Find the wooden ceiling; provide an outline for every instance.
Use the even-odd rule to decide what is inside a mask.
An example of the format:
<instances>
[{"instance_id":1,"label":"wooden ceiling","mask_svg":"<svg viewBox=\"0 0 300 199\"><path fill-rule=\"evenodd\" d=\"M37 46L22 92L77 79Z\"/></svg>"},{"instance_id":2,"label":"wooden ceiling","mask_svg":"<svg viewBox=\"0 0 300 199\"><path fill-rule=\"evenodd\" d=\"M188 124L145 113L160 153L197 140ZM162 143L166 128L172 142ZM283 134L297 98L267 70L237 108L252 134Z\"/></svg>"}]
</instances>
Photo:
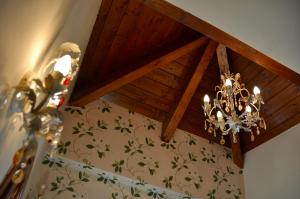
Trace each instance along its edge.
<instances>
[{"instance_id":1,"label":"wooden ceiling","mask_svg":"<svg viewBox=\"0 0 300 199\"><path fill-rule=\"evenodd\" d=\"M219 42L227 46L228 60L231 72L240 73L243 81L248 89L252 91L253 86L257 85L262 91L262 95L265 102L261 112L267 123L267 130L260 135L254 142L250 142L250 135L243 133L240 138L240 149L244 153L265 142L300 122L300 76L284 66L223 32L162 0L103 0L83 61L70 104L82 106L100 97L104 98L164 123L162 138L168 141L177 127L218 143L220 138L204 131L204 117L202 109L203 97L205 93L214 96L214 87L220 83L218 62L215 50ZM226 138L226 146L231 146L230 138Z\"/></svg>"}]
</instances>

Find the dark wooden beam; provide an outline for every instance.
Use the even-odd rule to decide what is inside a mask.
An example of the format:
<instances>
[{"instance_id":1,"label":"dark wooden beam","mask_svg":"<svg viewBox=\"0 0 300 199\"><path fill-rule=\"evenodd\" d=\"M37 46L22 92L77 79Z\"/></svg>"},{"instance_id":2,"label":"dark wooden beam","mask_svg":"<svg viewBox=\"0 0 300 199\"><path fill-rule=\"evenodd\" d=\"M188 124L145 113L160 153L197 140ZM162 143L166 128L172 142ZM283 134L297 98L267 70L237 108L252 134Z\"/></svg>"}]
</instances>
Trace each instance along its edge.
<instances>
[{"instance_id":1,"label":"dark wooden beam","mask_svg":"<svg viewBox=\"0 0 300 199\"><path fill-rule=\"evenodd\" d=\"M171 139L177 128L195 92L213 56L215 52L217 45L217 43L213 41L210 41L204 52L204 53L200 61L197 66L195 71L190 80L182 96L179 101L176 105L174 109L169 113L171 113L169 117L163 126L162 136L162 140L167 142Z\"/></svg>"},{"instance_id":2,"label":"dark wooden beam","mask_svg":"<svg viewBox=\"0 0 300 199\"><path fill-rule=\"evenodd\" d=\"M300 74L292 70L287 67L255 49L243 42L226 33L212 25L183 10L179 8L164 0L141 0L144 4L159 12L164 14L169 17L197 31L218 42L223 44L234 51L261 66L274 73L284 77L289 80L298 85L300 85Z\"/></svg>"},{"instance_id":3,"label":"dark wooden beam","mask_svg":"<svg viewBox=\"0 0 300 199\"><path fill-rule=\"evenodd\" d=\"M230 133L231 143L232 153L232 157L234 162L238 167L243 168L243 157L241 149L239 134L236 134L236 138L237 142L235 144L233 141L233 135L234 134ZM219 44L216 51L217 53L218 62L219 64L220 74L229 73L230 73L228 61L227 56L226 48L224 45L220 44Z\"/></svg>"},{"instance_id":4,"label":"dark wooden beam","mask_svg":"<svg viewBox=\"0 0 300 199\"><path fill-rule=\"evenodd\" d=\"M229 74L230 73L228 59L226 49L227 48L223 45L219 44L216 50L217 56L220 72L220 74L224 74L225 73Z\"/></svg>"},{"instance_id":5,"label":"dark wooden beam","mask_svg":"<svg viewBox=\"0 0 300 199\"><path fill-rule=\"evenodd\" d=\"M208 40L205 36L200 38L187 44L160 57L140 67L135 70L123 75L120 78L114 79L99 88L87 93L80 96L71 101L71 105L77 106L81 106L85 105L90 102L97 99L102 96L119 88L120 87L125 85L145 75L153 70L158 68L165 64L174 60L206 44Z\"/></svg>"},{"instance_id":6,"label":"dark wooden beam","mask_svg":"<svg viewBox=\"0 0 300 199\"><path fill-rule=\"evenodd\" d=\"M243 168L244 164L244 160L243 155L241 149L240 138L239 134L236 134L236 143L234 143L233 139L233 135L234 134L230 133L231 146L232 152L232 157L233 161L239 168Z\"/></svg>"}]
</instances>

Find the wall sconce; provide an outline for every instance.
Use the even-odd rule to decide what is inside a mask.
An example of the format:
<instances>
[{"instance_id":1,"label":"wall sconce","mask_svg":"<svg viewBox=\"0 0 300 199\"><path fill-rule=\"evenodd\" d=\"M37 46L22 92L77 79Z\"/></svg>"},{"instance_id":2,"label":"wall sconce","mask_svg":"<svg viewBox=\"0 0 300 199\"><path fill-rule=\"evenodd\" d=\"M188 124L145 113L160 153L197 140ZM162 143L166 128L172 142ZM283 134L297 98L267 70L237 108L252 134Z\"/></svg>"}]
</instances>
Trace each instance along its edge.
<instances>
[{"instance_id":1,"label":"wall sconce","mask_svg":"<svg viewBox=\"0 0 300 199\"><path fill-rule=\"evenodd\" d=\"M71 82L79 70L79 61L81 54L79 47L73 43L63 43L55 52L51 61L45 66L40 71L37 78L27 76L22 78L18 85L12 88L3 87L1 91L0 104L0 109L6 113L5 117L10 119L17 115L21 115L23 123L23 127L26 132L26 137L21 148L15 153L10 171L8 172L0 186L0 198L8 198L13 194L20 193L20 189L23 185L25 180L29 175L36 151L37 147L37 137L41 137L47 140L52 146L52 152L55 151L59 142L63 128L62 121L62 116L58 109L64 102L65 97L68 92L68 88Z\"/></svg>"}]
</instances>

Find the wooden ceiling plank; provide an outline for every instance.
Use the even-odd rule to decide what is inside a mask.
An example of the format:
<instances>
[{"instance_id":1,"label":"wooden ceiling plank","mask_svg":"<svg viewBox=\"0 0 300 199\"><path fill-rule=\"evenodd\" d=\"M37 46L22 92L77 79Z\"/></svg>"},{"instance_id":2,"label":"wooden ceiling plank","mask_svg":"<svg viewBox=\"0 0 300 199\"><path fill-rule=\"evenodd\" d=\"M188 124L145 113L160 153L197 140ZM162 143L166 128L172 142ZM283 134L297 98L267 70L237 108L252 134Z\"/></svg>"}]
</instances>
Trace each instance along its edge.
<instances>
[{"instance_id":1,"label":"wooden ceiling plank","mask_svg":"<svg viewBox=\"0 0 300 199\"><path fill-rule=\"evenodd\" d=\"M90 102L97 99L102 96L124 85L145 75L153 70L158 68L165 64L177 59L178 58L202 46L207 43L207 39L206 37L202 37L200 38L195 40L183 46L164 55L140 67L133 71L128 73L117 79L114 79L110 81L110 82L99 88L94 90L91 92L81 96L80 96L72 101L71 104L77 106L81 106L85 105Z\"/></svg>"},{"instance_id":2,"label":"wooden ceiling plank","mask_svg":"<svg viewBox=\"0 0 300 199\"><path fill-rule=\"evenodd\" d=\"M126 13L122 19L121 20L119 27L116 34L115 33L115 38L111 44L109 49L107 50L102 50L103 53L106 53L107 56L103 60L101 64L101 68L102 69L98 71L99 76L102 74L109 73L111 72L112 65L118 65L117 61L119 61L123 62L122 57L122 53L128 49L123 49L127 47L129 35L132 35L136 30L137 23L131 23L137 19L141 19L141 14L144 10L145 6L142 5L139 1L135 0L131 1L129 1L128 6ZM120 59L114 59L116 58L114 57L118 57ZM105 72L102 68L105 67Z\"/></svg>"},{"instance_id":3,"label":"wooden ceiling plank","mask_svg":"<svg viewBox=\"0 0 300 199\"><path fill-rule=\"evenodd\" d=\"M107 19L112 6L113 1L111 0L103 0L101 4L99 12L97 16L96 21L94 26L88 43L88 47L86 49L85 56L83 57L82 66L80 70L80 75L79 75L77 80L77 84L82 81L85 81L89 76L91 70L89 69L92 67L83 67L92 60L94 59L95 51L96 48L98 43L99 37L102 33Z\"/></svg>"},{"instance_id":4,"label":"wooden ceiling plank","mask_svg":"<svg viewBox=\"0 0 300 199\"><path fill-rule=\"evenodd\" d=\"M197 50L193 50L195 51L191 51L190 53L178 58L178 59L175 60L175 62L177 62L182 65L191 65L194 61L196 56L199 55L199 51Z\"/></svg>"},{"instance_id":5,"label":"wooden ceiling plank","mask_svg":"<svg viewBox=\"0 0 300 199\"><path fill-rule=\"evenodd\" d=\"M105 25L101 34L99 37L100 39L95 49L95 52L93 52L94 58L92 61L92 65L96 67L99 63L100 59L102 64L103 60L106 60L108 53L109 53L113 43L115 40L120 26L124 19L124 16L126 16L128 5L129 7L129 1L127 0L113 0L111 11L110 11L106 21L105 20ZM101 69L102 73L105 73L107 69L105 65L101 65ZM98 72L98 70L94 71L92 72ZM89 70L91 72L90 67Z\"/></svg>"},{"instance_id":6,"label":"wooden ceiling plank","mask_svg":"<svg viewBox=\"0 0 300 199\"><path fill-rule=\"evenodd\" d=\"M185 84L185 80L174 75L160 68L158 69L153 71L147 74L146 77L158 82L159 82L164 85L174 89L181 90L183 85Z\"/></svg>"},{"instance_id":7,"label":"wooden ceiling plank","mask_svg":"<svg viewBox=\"0 0 300 199\"><path fill-rule=\"evenodd\" d=\"M107 100L116 104L124 107L130 110L146 116L150 118L161 122L164 121L166 113L151 106L146 106L138 101L127 96L125 96L117 92L112 92L108 94L101 98Z\"/></svg>"},{"instance_id":8,"label":"wooden ceiling plank","mask_svg":"<svg viewBox=\"0 0 300 199\"><path fill-rule=\"evenodd\" d=\"M161 69L174 75L180 78L185 79L186 77L189 72L189 68L191 67L184 65L183 65L175 61L174 61L172 62L171 62L162 67L161 68Z\"/></svg>"},{"instance_id":9,"label":"wooden ceiling plank","mask_svg":"<svg viewBox=\"0 0 300 199\"><path fill-rule=\"evenodd\" d=\"M243 168L244 163L243 156L241 149L241 145L239 133L237 133L235 137L236 137L237 142L235 144L233 141L233 133L230 133L231 146L232 152L233 161L238 167ZM216 51L217 53L218 62L219 64L220 74L230 74L229 66L226 49L225 45L219 44Z\"/></svg>"},{"instance_id":10,"label":"wooden ceiling plank","mask_svg":"<svg viewBox=\"0 0 300 199\"><path fill-rule=\"evenodd\" d=\"M261 111L262 112L266 115L271 115L282 107L290 102L291 100L300 95L300 88L293 84L290 84L290 85L281 91L276 95L268 100L264 106L262 106Z\"/></svg>"},{"instance_id":11,"label":"wooden ceiling plank","mask_svg":"<svg viewBox=\"0 0 300 199\"><path fill-rule=\"evenodd\" d=\"M223 44L229 48L252 61L261 66L279 75L288 79L298 85L300 85L300 74L290 69L277 61L262 53L243 42L230 35L210 24L183 10L177 7L166 1L158 0L141 0L144 4L157 11L164 14L169 17L197 31L218 42Z\"/></svg>"},{"instance_id":12,"label":"wooden ceiling plank","mask_svg":"<svg viewBox=\"0 0 300 199\"><path fill-rule=\"evenodd\" d=\"M244 145L243 146L243 151L244 153L265 142L278 135L286 130L291 127L300 122L300 95L298 94L293 100L286 104L286 105L267 117L265 119L267 126L267 130L265 131L261 131L260 135L256 137L255 142L251 142L250 139L250 135L249 133L245 133L243 137L242 137Z\"/></svg>"},{"instance_id":13,"label":"wooden ceiling plank","mask_svg":"<svg viewBox=\"0 0 300 199\"><path fill-rule=\"evenodd\" d=\"M196 68L194 73L191 78L182 96L173 111L170 111L170 115L164 124L163 130L162 133L162 140L167 142L171 139L175 132L178 125L184 114L202 78L215 52L216 46L217 48L217 43L213 41L210 41L204 52L201 59Z\"/></svg>"},{"instance_id":14,"label":"wooden ceiling plank","mask_svg":"<svg viewBox=\"0 0 300 199\"><path fill-rule=\"evenodd\" d=\"M280 124L287 118L291 118L292 116L297 114L300 113L300 96L298 93L298 95L294 97L291 101L288 102L282 107L266 117L267 129L266 133L267 132ZM300 118L299 119L300 121Z\"/></svg>"},{"instance_id":15,"label":"wooden ceiling plank","mask_svg":"<svg viewBox=\"0 0 300 199\"><path fill-rule=\"evenodd\" d=\"M118 93L122 94L137 100L146 105L149 105L166 112L170 109L170 106L171 102L166 100L162 98L160 98L145 91L134 86L134 85L130 83L116 90Z\"/></svg>"},{"instance_id":16,"label":"wooden ceiling plank","mask_svg":"<svg viewBox=\"0 0 300 199\"><path fill-rule=\"evenodd\" d=\"M265 69L261 72L248 82L247 81L246 87L247 89L252 90L254 86L257 86L262 89L263 88L270 82L274 80L275 79L277 75Z\"/></svg>"},{"instance_id":17,"label":"wooden ceiling plank","mask_svg":"<svg viewBox=\"0 0 300 199\"><path fill-rule=\"evenodd\" d=\"M143 77L138 79L131 82L131 84L132 84L137 87L152 94L157 96L158 97L166 99L164 100L172 101L176 98L178 91L178 90L171 88L160 83L145 76Z\"/></svg>"}]
</instances>

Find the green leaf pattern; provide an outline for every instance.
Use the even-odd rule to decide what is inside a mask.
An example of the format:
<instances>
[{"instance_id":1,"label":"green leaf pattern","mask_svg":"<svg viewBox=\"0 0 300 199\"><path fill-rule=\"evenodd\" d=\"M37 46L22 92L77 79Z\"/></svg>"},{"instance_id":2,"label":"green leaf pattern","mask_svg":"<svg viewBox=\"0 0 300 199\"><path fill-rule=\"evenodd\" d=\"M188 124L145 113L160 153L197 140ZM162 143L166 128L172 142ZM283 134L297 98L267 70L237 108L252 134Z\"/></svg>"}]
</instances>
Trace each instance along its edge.
<instances>
[{"instance_id":1,"label":"green leaf pattern","mask_svg":"<svg viewBox=\"0 0 300 199\"><path fill-rule=\"evenodd\" d=\"M48 181L47 191L52 194L50 198L63 198L68 195L74 198L89 198L89 192L84 192L84 187L97 182L102 184L102 190L108 188L105 198L128 198L167 198L166 193L153 189L149 190L146 196L136 187L131 187L127 190L118 186L117 179L107 176L103 173L99 173L97 180L92 180L85 169L99 168L140 181L140 187L145 182L186 194L185 198L199 197L205 199L224 198L243 199L242 171L232 163L230 150L216 144L211 144L199 137L180 131L176 132L174 138L167 143L160 141L161 127L160 123L105 101L99 100L83 108L65 107L64 114L66 126L62 140L58 146L57 153L61 156L85 163L85 167L77 175L71 176L69 171L63 166L63 162L51 159L50 155L46 155L42 161L43 165L47 166L53 170Z\"/></svg>"}]
</instances>

